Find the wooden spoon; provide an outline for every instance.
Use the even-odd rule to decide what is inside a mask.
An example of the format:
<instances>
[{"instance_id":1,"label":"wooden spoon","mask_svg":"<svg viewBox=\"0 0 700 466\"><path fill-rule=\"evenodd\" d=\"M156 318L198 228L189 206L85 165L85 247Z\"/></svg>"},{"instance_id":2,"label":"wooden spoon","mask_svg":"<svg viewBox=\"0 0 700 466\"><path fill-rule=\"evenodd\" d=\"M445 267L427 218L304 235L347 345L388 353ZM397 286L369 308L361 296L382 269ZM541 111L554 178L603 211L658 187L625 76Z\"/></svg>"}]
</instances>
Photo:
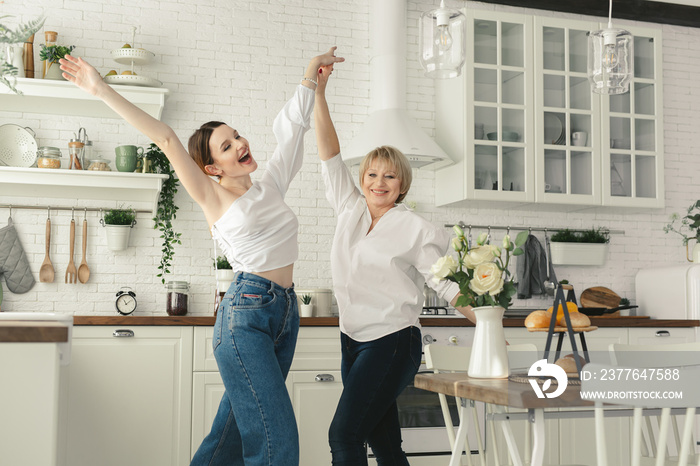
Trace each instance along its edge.
<instances>
[{"instance_id":1,"label":"wooden spoon","mask_svg":"<svg viewBox=\"0 0 700 466\"><path fill-rule=\"evenodd\" d=\"M82 231L82 260L78 269L78 278L81 283L85 284L88 280L90 276L90 270L87 264L86 259L86 251L87 229L87 223L86 219L84 219Z\"/></svg>"},{"instance_id":2,"label":"wooden spoon","mask_svg":"<svg viewBox=\"0 0 700 466\"><path fill-rule=\"evenodd\" d=\"M39 277L41 282L50 283L54 281L55 270L52 264L49 256L50 244L50 237L51 225L50 218L47 218L46 227L46 249L45 258L40 268Z\"/></svg>"}]
</instances>

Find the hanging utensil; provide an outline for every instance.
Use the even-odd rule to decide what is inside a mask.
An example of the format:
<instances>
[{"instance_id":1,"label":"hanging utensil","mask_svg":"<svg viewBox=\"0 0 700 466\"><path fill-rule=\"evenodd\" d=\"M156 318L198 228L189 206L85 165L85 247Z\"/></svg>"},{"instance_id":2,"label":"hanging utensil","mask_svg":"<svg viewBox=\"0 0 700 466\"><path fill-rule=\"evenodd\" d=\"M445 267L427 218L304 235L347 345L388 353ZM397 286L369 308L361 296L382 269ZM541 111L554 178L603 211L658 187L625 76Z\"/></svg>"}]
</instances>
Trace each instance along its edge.
<instances>
[{"instance_id":1,"label":"hanging utensil","mask_svg":"<svg viewBox=\"0 0 700 466\"><path fill-rule=\"evenodd\" d=\"M90 270L87 264L86 259L86 252L87 230L87 222L86 218L87 208L85 211L85 217L83 222L82 235L82 260L78 269L78 279L80 283L85 284L88 280L90 276Z\"/></svg>"},{"instance_id":2,"label":"hanging utensil","mask_svg":"<svg viewBox=\"0 0 700 466\"><path fill-rule=\"evenodd\" d=\"M27 127L23 127L13 124L0 125L0 163L13 167L21 167L26 168L32 166L35 162L37 158L37 143L35 139L34 131Z\"/></svg>"},{"instance_id":3,"label":"hanging utensil","mask_svg":"<svg viewBox=\"0 0 700 466\"><path fill-rule=\"evenodd\" d=\"M45 257L43 262L40 268L39 274L40 282L48 283L52 283L54 280L55 271L49 256L50 244L51 223L50 218L50 210L49 208L46 224L46 238Z\"/></svg>"},{"instance_id":4,"label":"hanging utensil","mask_svg":"<svg viewBox=\"0 0 700 466\"><path fill-rule=\"evenodd\" d=\"M545 253L547 265L547 278L544 283L545 293L550 296L554 296L555 291L558 283L553 267L551 259L550 241L549 241L547 229L544 230L545 240Z\"/></svg>"},{"instance_id":5,"label":"hanging utensil","mask_svg":"<svg viewBox=\"0 0 700 466\"><path fill-rule=\"evenodd\" d=\"M75 284L77 281L77 270L73 260L74 252L75 226L75 221L72 217L70 227L70 256L69 263L66 270L65 277L65 283L71 283Z\"/></svg>"}]
</instances>

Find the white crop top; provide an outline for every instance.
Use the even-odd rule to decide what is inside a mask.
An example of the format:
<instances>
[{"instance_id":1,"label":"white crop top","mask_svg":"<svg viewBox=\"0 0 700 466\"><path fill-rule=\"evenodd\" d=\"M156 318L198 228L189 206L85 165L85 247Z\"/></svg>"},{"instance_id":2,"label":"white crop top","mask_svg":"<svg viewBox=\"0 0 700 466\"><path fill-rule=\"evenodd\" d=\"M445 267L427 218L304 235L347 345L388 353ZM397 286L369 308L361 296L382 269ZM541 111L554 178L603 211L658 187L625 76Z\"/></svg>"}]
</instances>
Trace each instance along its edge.
<instances>
[{"instance_id":1,"label":"white crop top","mask_svg":"<svg viewBox=\"0 0 700 466\"><path fill-rule=\"evenodd\" d=\"M278 145L268 163L264 173L259 181L254 181L252 187L232 204L222 217L215 222L211 229L212 235L235 271L254 273L268 271L292 264L298 257L298 219L283 200L290 183L303 164L304 135L310 126L310 117L313 110L315 92L304 86L298 85L295 94L285 105L275 119L273 129Z\"/></svg>"}]
</instances>

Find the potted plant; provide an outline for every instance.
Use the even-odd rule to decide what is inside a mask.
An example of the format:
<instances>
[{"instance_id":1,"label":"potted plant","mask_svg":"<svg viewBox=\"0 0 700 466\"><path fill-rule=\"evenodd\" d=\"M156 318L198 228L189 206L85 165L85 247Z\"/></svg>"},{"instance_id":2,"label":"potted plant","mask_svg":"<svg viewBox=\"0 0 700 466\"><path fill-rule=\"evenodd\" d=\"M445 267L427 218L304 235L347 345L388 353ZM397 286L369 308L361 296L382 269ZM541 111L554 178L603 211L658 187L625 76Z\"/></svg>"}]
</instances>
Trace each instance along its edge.
<instances>
[{"instance_id":1,"label":"potted plant","mask_svg":"<svg viewBox=\"0 0 700 466\"><path fill-rule=\"evenodd\" d=\"M302 303L300 309L300 317L313 317L313 304L311 303L312 299L311 295L307 294L303 294L301 298Z\"/></svg>"},{"instance_id":2,"label":"potted plant","mask_svg":"<svg viewBox=\"0 0 700 466\"><path fill-rule=\"evenodd\" d=\"M46 72L44 78L45 79L63 80L62 74L58 62L59 59L63 58L73 50L76 46L69 46L69 47L57 45L52 45L48 46L41 44L40 58L42 61L46 61Z\"/></svg>"},{"instance_id":3,"label":"potted plant","mask_svg":"<svg viewBox=\"0 0 700 466\"><path fill-rule=\"evenodd\" d=\"M225 293L230 286L233 280L234 276L234 272L229 262L225 256L218 256L215 261L216 271L217 288L220 293Z\"/></svg>"},{"instance_id":4,"label":"potted plant","mask_svg":"<svg viewBox=\"0 0 700 466\"><path fill-rule=\"evenodd\" d=\"M688 261L700 263L700 199L691 204L687 210L687 215L681 218L679 214L673 213L670 218L671 222L664 227L664 233L674 232L683 238L683 243L686 247L686 257ZM692 259L688 255L688 243L692 238L696 241L692 251ZM677 227L676 222L680 222Z\"/></svg>"},{"instance_id":5,"label":"potted plant","mask_svg":"<svg viewBox=\"0 0 700 466\"><path fill-rule=\"evenodd\" d=\"M107 238L108 248L114 251L122 250L127 248L129 243L130 231L137 222L135 218L136 214L132 208L125 209L121 208L108 210L100 221L105 228Z\"/></svg>"},{"instance_id":6,"label":"potted plant","mask_svg":"<svg viewBox=\"0 0 700 466\"><path fill-rule=\"evenodd\" d=\"M607 229L600 227L583 230L574 230L566 229L557 231L551 238L550 248L552 264L567 265L603 265L606 261L609 238L609 233Z\"/></svg>"},{"instance_id":7,"label":"potted plant","mask_svg":"<svg viewBox=\"0 0 700 466\"><path fill-rule=\"evenodd\" d=\"M0 23L0 44L5 44L10 45L23 43L37 32L44 24L45 18L43 16L27 23L18 25L14 30L4 24ZM6 61L4 46L0 53L0 83L9 88L12 93L22 94L15 86L16 81L15 79L19 73L19 69ZM9 18L11 15L3 15L0 19Z\"/></svg>"}]
</instances>

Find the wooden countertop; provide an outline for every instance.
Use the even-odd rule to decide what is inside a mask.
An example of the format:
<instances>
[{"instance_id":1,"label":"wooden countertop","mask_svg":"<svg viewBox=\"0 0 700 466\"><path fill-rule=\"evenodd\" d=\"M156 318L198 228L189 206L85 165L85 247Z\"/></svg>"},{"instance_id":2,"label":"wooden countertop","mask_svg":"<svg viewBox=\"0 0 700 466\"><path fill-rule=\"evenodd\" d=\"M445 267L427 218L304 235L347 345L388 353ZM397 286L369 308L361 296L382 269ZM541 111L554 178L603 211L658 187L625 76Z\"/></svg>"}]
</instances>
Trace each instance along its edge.
<instances>
[{"instance_id":1,"label":"wooden countertop","mask_svg":"<svg viewBox=\"0 0 700 466\"><path fill-rule=\"evenodd\" d=\"M207 326L213 326L215 322L215 316L185 316L181 317L162 315L164 316L74 316L74 325L94 325L157 326L162 325ZM591 317L591 325L601 327L660 327L664 328L675 327L700 327L700 320L651 319L646 317L625 316L627 317ZM473 327L474 325L465 318L446 318L426 317L420 319L421 325L425 327ZM300 318L301 326L322 327L333 327L338 326L338 317L309 317L311 318ZM524 318L505 318L504 327L524 327Z\"/></svg>"},{"instance_id":2,"label":"wooden countertop","mask_svg":"<svg viewBox=\"0 0 700 466\"><path fill-rule=\"evenodd\" d=\"M63 343L68 342L68 326L57 322L35 321L16 321L4 320L0 322L0 342L3 343L11 342L16 343Z\"/></svg>"}]
</instances>

